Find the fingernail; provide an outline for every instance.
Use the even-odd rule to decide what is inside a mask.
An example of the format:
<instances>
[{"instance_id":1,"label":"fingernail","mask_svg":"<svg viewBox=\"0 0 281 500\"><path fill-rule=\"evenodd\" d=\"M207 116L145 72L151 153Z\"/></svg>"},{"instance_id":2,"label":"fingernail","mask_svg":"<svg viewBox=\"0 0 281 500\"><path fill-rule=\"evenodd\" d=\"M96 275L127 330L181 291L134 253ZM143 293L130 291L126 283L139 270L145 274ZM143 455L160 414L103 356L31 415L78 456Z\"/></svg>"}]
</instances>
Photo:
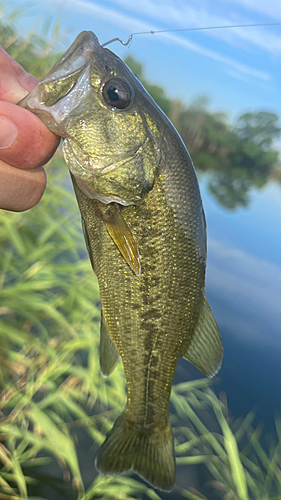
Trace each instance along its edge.
<instances>
[{"instance_id":1,"label":"fingernail","mask_svg":"<svg viewBox=\"0 0 281 500\"><path fill-rule=\"evenodd\" d=\"M5 149L11 146L14 142L16 138L18 133L18 129L16 125L9 119L5 116L0 116L0 149Z\"/></svg>"},{"instance_id":2,"label":"fingernail","mask_svg":"<svg viewBox=\"0 0 281 500\"><path fill-rule=\"evenodd\" d=\"M38 81L36 78L29 74L25 72L19 79L19 83L27 90L30 92L33 88L37 85Z\"/></svg>"}]
</instances>

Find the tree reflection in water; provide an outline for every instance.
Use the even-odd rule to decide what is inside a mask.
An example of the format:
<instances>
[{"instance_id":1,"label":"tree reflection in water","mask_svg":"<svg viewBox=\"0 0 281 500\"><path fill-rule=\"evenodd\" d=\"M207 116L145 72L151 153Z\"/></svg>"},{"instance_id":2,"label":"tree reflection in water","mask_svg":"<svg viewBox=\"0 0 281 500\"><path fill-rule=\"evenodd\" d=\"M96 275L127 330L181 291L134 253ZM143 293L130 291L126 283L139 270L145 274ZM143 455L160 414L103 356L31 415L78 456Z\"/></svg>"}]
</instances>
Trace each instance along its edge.
<instances>
[{"instance_id":1,"label":"tree reflection in water","mask_svg":"<svg viewBox=\"0 0 281 500\"><path fill-rule=\"evenodd\" d=\"M168 99L163 88L151 84L144 78L142 65L129 56L125 61L141 80L148 91L157 103L169 117L179 132L191 156L197 172L210 172L209 190L219 203L228 209L232 210L240 206L245 207L250 203L250 188L260 189L265 185L270 177L278 177L279 152L275 149L275 141L280 137L281 129L278 124L279 118L275 113L269 111L247 112L242 114L233 125L229 123L227 115L221 112L212 112L208 110L208 97L197 98L188 108L180 101Z\"/></svg>"}]
</instances>

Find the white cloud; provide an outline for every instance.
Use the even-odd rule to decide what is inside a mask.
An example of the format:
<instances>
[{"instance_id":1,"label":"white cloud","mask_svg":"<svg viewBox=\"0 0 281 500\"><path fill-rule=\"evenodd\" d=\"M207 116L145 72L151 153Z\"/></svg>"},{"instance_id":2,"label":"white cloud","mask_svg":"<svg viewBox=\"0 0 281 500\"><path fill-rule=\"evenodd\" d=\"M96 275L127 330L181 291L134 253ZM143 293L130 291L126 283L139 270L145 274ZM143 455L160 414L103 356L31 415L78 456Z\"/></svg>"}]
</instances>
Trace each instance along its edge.
<instances>
[{"instance_id":1,"label":"white cloud","mask_svg":"<svg viewBox=\"0 0 281 500\"><path fill-rule=\"evenodd\" d=\"M191 50L200 53L205 56L222 63L249 76L263 80L270 80L270 75L263 71L257 70L246 65L238 62L233 59L211 50L206 49L199 45L191 42L179 36L168 33L165 36L165 38L181 46L187 50Z\"/></svg>"},{"instance_id":2,"label":"white cloud","mask_svg":"<svg viewBox=\"0 0 281 500\"><path fill-rule=\"evenodd\" d=\"M281 18L281 5L280 0L269 0L266 2L263 0L227 0L231 4L237 4L253 12L260 13L268 17L272 18L273 22L280 22Z\"/></svg>"},{"instance_id":3,"label":"white cloud","mask_svg":"<svg viewBox=\"0 0 281 500\"><path fill-rule=\"evenodd\" d=\"M208 245L210 258L208 264L208 288L211 288L234 307L222 311L220 320L224 326L232 329L246 341L265 342L272 345L280 345L280 332L276 335L277 325L281 325L281 266L258 258L239 249L230 248L215 240L209 240ZM265 323L269 327L264 331Z\"/></svg>"}]
</instances>

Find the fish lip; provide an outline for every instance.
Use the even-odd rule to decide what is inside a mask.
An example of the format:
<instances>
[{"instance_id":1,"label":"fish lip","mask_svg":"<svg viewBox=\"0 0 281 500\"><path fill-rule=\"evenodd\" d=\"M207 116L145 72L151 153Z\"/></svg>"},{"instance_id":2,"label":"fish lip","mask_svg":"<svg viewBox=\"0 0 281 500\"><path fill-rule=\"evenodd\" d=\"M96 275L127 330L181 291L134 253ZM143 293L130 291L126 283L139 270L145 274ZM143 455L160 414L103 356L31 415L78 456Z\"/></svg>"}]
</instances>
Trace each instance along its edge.
<instances>
[{"instance_id":1,"label":"fish lip","mask_svg":"<svg viewBox=\"0 0 281 500\"><path fill-rule=\"evenodd\" d=\"M98 50L103 46L101 46L97 37L92 31L82 31L69 48L45 76L44 81L48 83L61 76L71 75L79 70L81 70L91 62L97 50Z\"/></svg>"},{"instance_id":2,"label":"fish lip","mask_svg":"<svg viewBox=\"0 0 281 500\"><path fill-rule=\"evenodd\" d=\"M92 62L102 47L94 33L90 31L81 32L69 48L51 69L44 78L33 90L17 104L29 110L38 116L47 126L50 130L64 138L66 135L63 130L58 130L60 127L60 122L64 120L65 116L56 115L54 110L57 103L53 106L46 105L44 99L44 85L55 82L63 77L79 74L75 83L76 87L78 80L84 76L89 78L89 69ZM44 116L47 118L45 123Z\"/></svg>"}]
</instances>

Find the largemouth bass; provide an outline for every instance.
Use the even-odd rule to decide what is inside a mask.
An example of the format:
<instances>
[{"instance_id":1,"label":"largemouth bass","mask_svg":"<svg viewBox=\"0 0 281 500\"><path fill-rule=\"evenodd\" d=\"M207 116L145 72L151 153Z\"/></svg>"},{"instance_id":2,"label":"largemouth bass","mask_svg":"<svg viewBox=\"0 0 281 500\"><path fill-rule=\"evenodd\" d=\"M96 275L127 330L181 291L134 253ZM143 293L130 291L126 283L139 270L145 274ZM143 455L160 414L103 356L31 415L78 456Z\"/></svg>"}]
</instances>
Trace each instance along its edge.
<instances>
[{"instance_id":1,"label":"largemouth bass","mask_svg":"<svg viewBox=\"0 0 281 500\"><path fill-rule=\"evenodd\" d=\"M178 359L183 356L208 376L213 376L220 368L222 357L222 345L219 331L204 293L206 258L206 224L197 179L191 159L180 137L170 122L124 62L108 49L101 46L93 32L82 32L61 59L21 104L39 117L49 129L64 138L63 147L64 156L70 171L81 214L86 243L94 271L98 277L102 307L100 361L102 373L107 377L122 357L127 385L127 404L124 412L117 420L102 446L97 462L97 469L105 474L119 474L132 468L155 487L169 491L175 483L175 467L173 439L168 410L171 388Z\"/></svg>"}]
</instances>

